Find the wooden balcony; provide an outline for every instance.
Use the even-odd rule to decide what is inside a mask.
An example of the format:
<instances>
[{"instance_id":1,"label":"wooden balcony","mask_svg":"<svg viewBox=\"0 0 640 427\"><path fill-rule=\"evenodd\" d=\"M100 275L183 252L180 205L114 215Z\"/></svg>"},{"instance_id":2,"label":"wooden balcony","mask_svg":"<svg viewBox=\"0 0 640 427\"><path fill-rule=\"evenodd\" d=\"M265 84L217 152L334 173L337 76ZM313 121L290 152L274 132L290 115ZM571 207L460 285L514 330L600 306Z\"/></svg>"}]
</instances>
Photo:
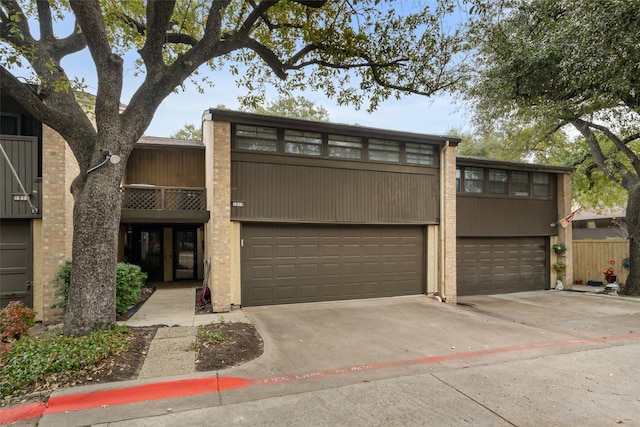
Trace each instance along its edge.
<instances>
[{"instance_id":1,"label":"wooden balcony","mask_svg":"<svg viewBox=\"0 0 640 427\"><path fill-rule=\"evenodd\" d=\"M122 222L143 223L141 222L156 223L164 222L171 223L202 223L208 221L209 213L206 209L206 195L205 188L192 188L159 186L139 184L122 185Z\"/></svg>"}]
</instances>

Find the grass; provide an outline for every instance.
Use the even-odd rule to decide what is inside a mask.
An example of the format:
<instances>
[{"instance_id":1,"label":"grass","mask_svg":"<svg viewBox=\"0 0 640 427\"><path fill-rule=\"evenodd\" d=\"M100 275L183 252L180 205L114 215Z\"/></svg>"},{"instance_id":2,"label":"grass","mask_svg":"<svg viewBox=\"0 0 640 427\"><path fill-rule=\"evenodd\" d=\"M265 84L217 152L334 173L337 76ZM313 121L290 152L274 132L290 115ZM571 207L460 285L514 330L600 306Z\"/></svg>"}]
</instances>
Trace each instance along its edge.
<instances>
[{"instance_id":1,"label":"grass","mask_svg":"<svg viewBox=\"0 0 640 427\"><path fill-rule=\"evenodd\" d=\"M199 337L205 341L218 342L224 342L229 338L221 332L217 331L212 331L208 330L201 326L198 330Z\"/></svg>"},{"instance_id":2,"label":"grass","mask_svg":"<svg viewBox=\"0 0 640 427\"><path fill-rule=\"evenodd\" d=\"M13 343L11 350L0 358L0 396L4 398L24 394L25 390L32 389L40 383L45 383L47 379L71 371L80 371L96 365L102 360L127 350L130 344L129 337L131 332L125 327L117 326L112 329L96 331L85 336L77 337L64 336L60 333L54 333L25 337Z\"/></svg>"}]
</instances>

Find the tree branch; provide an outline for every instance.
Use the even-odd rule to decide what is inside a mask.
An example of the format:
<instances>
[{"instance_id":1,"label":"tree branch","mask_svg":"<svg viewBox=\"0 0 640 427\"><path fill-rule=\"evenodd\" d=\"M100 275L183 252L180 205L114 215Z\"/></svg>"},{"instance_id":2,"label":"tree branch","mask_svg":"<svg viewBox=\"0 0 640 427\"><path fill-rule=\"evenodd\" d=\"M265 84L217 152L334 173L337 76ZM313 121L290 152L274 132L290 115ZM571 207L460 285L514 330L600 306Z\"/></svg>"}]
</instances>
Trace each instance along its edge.
<instances>
[{"instance_id":1,"label":"tree branch","mask_svg":"<svg viewBox=\"0 0 640 427\"><path fill-rule=\"evenodd\" d=\"M59 59L71 54L78 52L84 49L87 45L85 38L76 19L74 23L74 29L72 34L67 37L62 39L58 39L54 40L54 51Z\"/></svg>"},{"instance_id":2,"label":"tree branch","mask_svg":"<svg viewBox=\"0 0 640 427\"><path fill-rule=\"evenodd\" d=\"M123 59L112 53L100 4L98 0L70 0L70 5L78 21L96 67L98 82L98 87L96 95L95 111L98 134L113 132L119 132L120 120L119 116L120 102L123 80Z\"/></svg>"},{"instance_id":3,"label":"tree branch","mask_svg":"<svg viewBox=\"0 0 640 427\"><path fill-rule=\"evenodd\" d=\"M628 147L627 143L623 141L608 128L605 126L579 119L577 119L585 123L588 127L596 129L603 133L609 140L613 142L617 149L623 153L631 162L638 175L640 175L640 160L636 154Z\"/></svg>"},{"instance_id":4,"label":"tree branch","mask_svg":"<svg viewBox=\"0 0 640 427\"><path fill-rule=\"evenodd\" d=\"M40 27L40 32L41 38L50 42L54 38L53 27L50 5L49 2L37 1L38 19Z\"/></svg>"},{"instance_id":5,"label":"tree branch","mask_svg":"<svg viewBox=\"0 0 640 427\"><path fill-rule=\"evenodd\" d=\"M3 13L1 22L0 23L0 37L9 41L14 47L19 48L31 47L35 42L31 34L29 26L22 9L18 2L13 0L2 0L1 3L7 10L7 14ZM10 28L14 25L18 30L20 36L16 36Z\"/></svg>"},{"instance_id":6,"label":"tree branch","mask_svg":"<svg viewBox=\"0 0 640 427\"><path fill-rule=\"evenodd\" d=\"M165 66L162 51L163 46L167 38L167 33L169 21L175 7L175 0L165 0L161 1L153 0L148 1L146 11L147 15L146 38L145 44L139 52L144 61L150 75L158 74Z\"/></svg>"},{"instance_id":7,"label":"tree branch","mask_svg":"<svg viewBox=\"0 0 640 427\"><path fill-rule=\"evenodd\" d=\"M166 32L164 35L164 44L168 43L171 44L182 44L194 46L199 42L196 38L184 33ZM140 35L144 36L147 31L147 26L131 17L123 13L120 13L116 16L136 31Z\"/></svg>"},{"instance_id":8,"label":"tree branch","mask_svg":"<svg viewBox=\"0 0 640 427\"><path fill-rule=\"evenodd\" d=\"M18 101L20 105L38 120L57 130L67 142L74 153L81 167L88 165L89 158L83 145L90 145L95 138L95 130L71 94L65 91L54 92L51 99L46 104L30 86L21 82L7 70L0 66L0 85L3 91ZM71 139L71 133L81 134L79 138ZM85 126L78 126L82 121ZM81 122L77 118L82 117ZM64 131L69 129L69 133Z\"/></svg>"},{"instance_id":9,"label":"tree branch","mask_svg":"<svg viewBox=\"0 0 640 427\"><path fill-rule=\"evenodd\" d=\"M595 163L603 172L608 178L615 182L617 182L624 186L625 177L631 173L624 165L620 164L618 166L622 171L622 178L616 175L607 167L606 160L607 158L604 154L600 146L596 136L591 129L588 122L578 118L571 121L571 123L583 136L590 150Z\"/></svg>"},{"instance_id":10,"label":"tree branch","mask_svg":"<svg viewBox=\"0 0 640 427\"><path fill-rule=\"evenodd\" d=\"M255 40L247 37L244 41L245 46L250 49L257 53L268 66L273 70L277 77L283 80L286 79L287 75L284 70L285 66L280 60L278 56L271 50L266 47Z\"/></svg>"}]
</instances>

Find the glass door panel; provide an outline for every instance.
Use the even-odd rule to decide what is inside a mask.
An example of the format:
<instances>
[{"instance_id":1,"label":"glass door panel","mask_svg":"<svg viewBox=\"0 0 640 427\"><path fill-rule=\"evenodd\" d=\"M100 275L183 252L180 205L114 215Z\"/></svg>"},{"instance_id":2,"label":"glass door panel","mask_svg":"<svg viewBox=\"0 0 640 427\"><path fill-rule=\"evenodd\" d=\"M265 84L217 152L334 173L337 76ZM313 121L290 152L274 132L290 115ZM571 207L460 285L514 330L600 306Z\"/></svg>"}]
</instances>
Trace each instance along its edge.
<instances>
[{"instance_id":1,"label":"glass door panel","mask_svg":"<svg viewBox=\"0 0 640 427\"><path fill-rule=\"evenodd\" d=\"M196 280L196 265L197 255L196 251L197 245L197 232L196 228L181 228L175 229L174 240L175 245L174 248L174 276L176 280Z\"/></svg>"},{"instance_id":2,"label":"glass door panel","mask_svg":"<svg viewBox=\"0 0 640 427\"><path fill-rule=\"evenodd\" d=\"M148 281L162 281L163 277L163 273L162 262L163 258L162 243L162 229L144 229L139 231L139 236L137 240L137 248L139 255L139 259L138 263L143 271L148 275Z\"/></svg>"}]
</instances>

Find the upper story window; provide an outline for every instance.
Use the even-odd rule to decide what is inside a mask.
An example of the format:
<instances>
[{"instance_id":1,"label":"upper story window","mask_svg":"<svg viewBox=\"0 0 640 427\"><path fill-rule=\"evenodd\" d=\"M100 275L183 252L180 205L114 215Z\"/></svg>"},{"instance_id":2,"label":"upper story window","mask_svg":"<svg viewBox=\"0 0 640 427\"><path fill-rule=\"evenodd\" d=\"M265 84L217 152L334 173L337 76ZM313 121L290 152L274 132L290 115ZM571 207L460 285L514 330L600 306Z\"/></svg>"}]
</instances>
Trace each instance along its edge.
<instances>
[{"instance_id":1,"label":"upper story window","mask_svg":"<svg viewBox=\"0 0 640 427\"><path fill-rule=\"evenodd\" d=\"M268 152L277 152L277 129L273 128L256 126L240 125L236 125L235 148L241 150L259 151Z\"/></svg>"},{"instance_id":2,"label":"upper story window","mask_svg":"<svg viewBox=\"0 0 640 427\"><path fill-rule=\"evenodd\" d=\"M527 197L548 198L552 197L552 178L550 173L519 171L513 171L476 167L458 166L456 169L456 191L459 193L466 193L483 194L495 196L506 196Z\"/></svg>"},{"instance_id":3,"label":"upper story window","mask_svg":"<svg viewBox=\"0 0 640 427\"><path fill-rule=\"evenodd\" d=\"M468 193L484 193L484 169L480 168L470 167L464 168L464 191Z\"/></svg>"},{"instance_id":4,"label":"upper story window","mask_svg":"<svg viewBox=\"0 0 640 427\"><path fill-rule=\"evenodd\" d=\"M328 153L329 157L332 157L346 159L357 159L359 160L363 158L363 144L361 138L338 135L328 135Z\"/></svg>"},{"instance_id":5,"label":"upper story window","mask_svg":"<svg viewBox=\"0 0 640 427\"><path fill-rule=\"evenodd\" d=\"M11 135L19 135L19 116L17 115L4 114L0 114L0 134Z\"/></svg>"},{"instance_id":6,"label":"upper story window","mask_svg":"<svg viewBox=\"0 0 640 427\"><path fill-rule=\"evenodd\" d=\"M437 143L405 142L407 141L370 138L363 136L350 136L318 131L315 127L308 130L234 123L232 127L233 137L232 146L234 150L267 154L303 156L336 160L381 162L414 166L433 167L438 165L438 156Z\"/></svg>"},{"instance_id":7,"label":"upper story window","mask_svg":"<svg viewBox=\"0 0 640 427\"><path fill-rule=\"evenodd\" d=\"M508 174L506 170L489 169L489 194L508 195Z\"/></svg>"},{"instance_id":8,"label":"upper story window","mask_svg":"<svg viewBox=\"0 0 640 427\"><path fill-rule=\"evenodd\" d=\"M530 192L529 173L522 171L512 171L511 174L511 194L515 196L529 196Z\"/></svg>"},{"instance_id":9,"label":"upper story window","mask_svg":"<svg viewBox=\"0 0 640 427\"><path fill-rule=\"evenodd\" d=\"M295 154L315 156L322 156L322 136L320 133L299 131L289 130L285 130L284 135L284 148L286 153Z\"/></svg>"},{"instance_id":10,"label":"upper story window","mask_svg":"<svg viewBox=\"0 0 640 427\"><path fill-rule=\"evenodd\" d=\"M543 173L533 173L533 196L540 197L548 197L551 195L550 182L549 174Z\"/></svg>"},{"instance_id":11,"label":"upper story window","mask_svg":"<svg viewBox=\"0 0 640 427\"><path fill-rule=\"evenodd\" d=\"M406 164L425 165L434 165L435 161L435 157L434 150L433 146L411 143L405 143L406 159Z\"/></svg>"},{"instance_id":12,"label":"upper story window","mask_svg":"<svg viewBox=\"0 0 640 427\"><path fill-rule=\"evenodd\" d=\"M400 161L400 144L396 141L373 139L369 139L369 160L388 162L399 163Z\"/></svg>"}]
</instances>

